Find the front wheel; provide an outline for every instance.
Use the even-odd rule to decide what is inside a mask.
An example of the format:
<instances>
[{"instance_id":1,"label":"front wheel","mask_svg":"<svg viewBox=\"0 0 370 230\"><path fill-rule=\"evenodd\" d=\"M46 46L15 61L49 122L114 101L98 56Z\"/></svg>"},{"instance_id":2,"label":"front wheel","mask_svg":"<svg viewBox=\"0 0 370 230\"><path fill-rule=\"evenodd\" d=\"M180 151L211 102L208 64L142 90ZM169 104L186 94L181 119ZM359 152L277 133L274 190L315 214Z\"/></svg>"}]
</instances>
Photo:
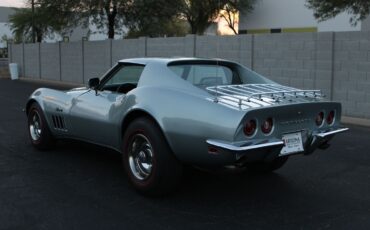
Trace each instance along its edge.
<instances>
[{"instance_id":1,"label":"front wheel","mask_svg":"<svg viewBox=\"0 0 370 230\"><path fill-rule=\"evenodd\" d=\"M54 139L50 131L44 115L42 110L38 104L37 103L33 103L30 107L28 114L28 130L29 135L32 145L38 149L43 150L45 150L51 148L54 144Z\"/></svg>"},{"instance_id":2,"label":"front wheel","mask_svg":"<svg viewBox=\"0 0 370 230\"><path fill-rule=\"evenodd\" d=\"M129 125L124 135L123 142L123 161L125 169L131 183L136 190L146 195L163 195L173 191L176 187L182 174L182 165L174 156L164 136L156 123L150 119L143 117L135 120Z\"/></svg>"}]
</instances>

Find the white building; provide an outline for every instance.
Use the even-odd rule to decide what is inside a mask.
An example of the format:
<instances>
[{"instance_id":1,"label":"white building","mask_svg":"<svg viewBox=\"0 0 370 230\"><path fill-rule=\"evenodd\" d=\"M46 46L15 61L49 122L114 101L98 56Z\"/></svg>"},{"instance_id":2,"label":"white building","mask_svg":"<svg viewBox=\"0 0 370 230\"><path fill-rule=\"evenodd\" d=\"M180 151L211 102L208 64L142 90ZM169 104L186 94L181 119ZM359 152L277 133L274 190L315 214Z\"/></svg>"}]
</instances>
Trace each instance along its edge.
<instances>
[{"instance_id":1,"label":"white building","mask_svg":"<svg viewBox=\"0 0 370 230\"><path fill-rule=\"evenodd\" d=\"M370 18L362 22L358 22L355 26L351 25L350 20L350 15L343 13L332 19L323 22L319 22L314 18L312 10L306 7L306 0L257 0L256 2L255 9L250 13L245 14L241 13L239 24L239 33L268 33L301 32L312 32L335 31L353 31L370 30Z\"/></svg>"},{"instance_id":2,"label":"white building","mask_svg":"<svg viewBox=\"0 0 370 230\"><path fill-rule=\"evenodd\" d=\"M12 32L8 24L9 20L9 16L14 13L14 8L6 7L0 7L0 48L5 48L6 46L6 42L2 40L4 39L2 38L8 37L8 38L12 37Z\"/></svg>"},{"instance_id":3,"label":"white building","mask_svg":"<svg viewBox=\"0 0 370 230\"><path fill-rule=\"evenodd\" d=\"M78 27L73 29L72 32L66 32L64 36L68 37L68 41L79 41L86 37L89 40L104 40L108 38L107 33L106 34L107 29L103 30L103 33L98 32L98 30L95 25L90 25L89 28L83 29L85 28ZM6 42L2 40L3 37L12 38L13 36L12 32L10 28L9 20L9 16L15 13L15 8L9 7L0 7L0 48L6 48ZM44 38L44 42L57 42L63 40L63 36L59 34L55 34L45 39ZM122 34L116 33L115 39L119 39L122 38Z\"/></svg>"}]
</instances>

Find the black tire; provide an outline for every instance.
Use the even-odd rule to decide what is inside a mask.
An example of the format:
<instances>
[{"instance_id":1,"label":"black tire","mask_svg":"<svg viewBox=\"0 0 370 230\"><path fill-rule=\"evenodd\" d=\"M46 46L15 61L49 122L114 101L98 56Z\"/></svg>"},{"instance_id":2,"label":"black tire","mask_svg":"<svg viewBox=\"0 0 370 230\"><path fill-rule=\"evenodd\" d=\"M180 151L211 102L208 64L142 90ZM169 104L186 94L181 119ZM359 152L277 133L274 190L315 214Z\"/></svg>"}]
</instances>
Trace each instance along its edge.
<instances>
[{"instance_id":1,"label":"black tire","mask_svg":"<svg viewBox=\"0 0 370 230\"><path fill-rule=\"evenodd\" d=\"M43 112L39 105L35 102L30 106L27 117L28 117L28 131L29 137L31 142L34 147L40 150L45 150L49 149L53 147L55 143L55 141L53 137L49 128Z\"/></svg>"},{"instance_id":2,"label":"black tire","mask_svg":"<svg viewBox=\"0 0 370 230\"><path fill-rule=\"evenodd\" d=\"M123 163L130 182L137 191L145 195L154 196L158 196L167 194L173 192L176 188L181 178L183 167L181 163L176 159L169 146L162 132L156 123L149 118L145 117L142 117L135 120L130 124L125 132L123 139Z\"/></svg>"},{"instance_id":3,"label":"black tire","mask_svg":"<svg viewBox=\"0 0 370 230\"><path fill-rule=\"evenodd\" d=\"M279 157L270 162L265 162L261 161L255 162L250 162L246 163L245 167L247 172L256 173L267 173L272 172L282 167L287 161L289 157L287 156L282 156L284 157Z\"/></svg>"}]
</instances>

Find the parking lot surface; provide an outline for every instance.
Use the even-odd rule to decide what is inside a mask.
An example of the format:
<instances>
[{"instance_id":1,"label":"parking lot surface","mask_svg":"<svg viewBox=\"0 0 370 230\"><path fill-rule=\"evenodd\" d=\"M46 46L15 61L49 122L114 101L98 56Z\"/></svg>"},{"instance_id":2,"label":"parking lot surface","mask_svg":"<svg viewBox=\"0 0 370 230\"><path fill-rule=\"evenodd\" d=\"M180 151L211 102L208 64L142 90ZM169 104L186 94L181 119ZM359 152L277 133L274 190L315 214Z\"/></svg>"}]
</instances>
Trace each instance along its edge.
<instances>
[{"instance_id":1,"label":"parking lot surface","mask_svg":"<svg viewBox=\"0 0 370 230\"><path fill-rule=\"evenodd\" d=\"M370 129L357 126L348 126L352 129L344 134L336 136L328 150L324 151L319 150L312 156L292 156L284 167L272 174L262 175L237 174L232 172L210 173L194 170L186 171L178 192L170 196L159 198L147 198L139 195L129 186L127 178L122 167L120 154L104 148L75 141L60 141L54 150L42 152L35 150L30 144L27 134L26 117L22 110L30 93L38 87L65 88L57 85L0 79L0 229L166 229L351 229L370 229Z\"/></svg>"}]
</instances>

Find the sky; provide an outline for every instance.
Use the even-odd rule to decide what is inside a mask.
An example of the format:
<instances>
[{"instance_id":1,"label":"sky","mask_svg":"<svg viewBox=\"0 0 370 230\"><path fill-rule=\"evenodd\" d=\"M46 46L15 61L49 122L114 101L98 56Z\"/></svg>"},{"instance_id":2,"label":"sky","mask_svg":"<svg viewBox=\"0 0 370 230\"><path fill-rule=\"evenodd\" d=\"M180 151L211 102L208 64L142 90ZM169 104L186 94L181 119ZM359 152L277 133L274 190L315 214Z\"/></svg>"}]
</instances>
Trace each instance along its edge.
<instances>
[{"instance_id":1,"label":"sky","mask_svg":"<svg viewBox=\"0 0 370 230\"><path fill-rule=\"evenodd\" d=\"M21 7L25 5L26 4L24 4L26 0L0 0L0 6L16 7Z\"/></svg>"}]
</instances>

